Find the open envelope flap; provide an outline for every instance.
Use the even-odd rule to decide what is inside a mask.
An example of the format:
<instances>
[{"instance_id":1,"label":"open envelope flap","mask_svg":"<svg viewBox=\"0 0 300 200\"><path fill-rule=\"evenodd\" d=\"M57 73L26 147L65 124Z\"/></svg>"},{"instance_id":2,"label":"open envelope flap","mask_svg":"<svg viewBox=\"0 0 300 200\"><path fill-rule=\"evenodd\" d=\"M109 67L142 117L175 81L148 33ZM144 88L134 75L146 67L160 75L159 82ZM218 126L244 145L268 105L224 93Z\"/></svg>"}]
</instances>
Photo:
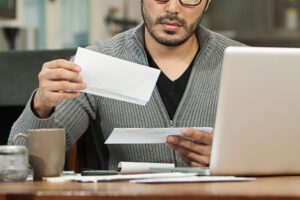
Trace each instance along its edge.
<instances>
[{"instance_id":1,"label":"open envelope flap","mask_svg":"<svg viewBox=\"0 0 300 200\"><path fill-rule=\"evenodd\" d=\"M81 66L82 70L80 73L83 78L83 80L87 85L87 89L82 91L84 92L91 93L95 95L103 96L120 100L127 100L123 97L131 98L131 103L136 99L142 101L148 102L151 96L155 86L160 73L160 70L145 66L106 55L97 52L82 48L78 48L74 62L80 66ZM106 93L110 95L102 95Z\"/></svg>"}]
</instances>

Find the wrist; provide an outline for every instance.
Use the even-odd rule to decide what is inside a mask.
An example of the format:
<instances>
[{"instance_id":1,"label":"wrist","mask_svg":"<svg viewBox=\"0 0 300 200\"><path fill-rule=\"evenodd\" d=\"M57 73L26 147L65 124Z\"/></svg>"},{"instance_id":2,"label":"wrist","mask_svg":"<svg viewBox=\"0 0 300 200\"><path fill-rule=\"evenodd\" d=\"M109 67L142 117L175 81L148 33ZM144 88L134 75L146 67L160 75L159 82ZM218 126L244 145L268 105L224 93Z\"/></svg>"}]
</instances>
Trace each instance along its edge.
<instances>
[{"instance_id":1,"label":"wrist","mask_svg":"<svg viewBox=\"0 0 300 200\"><path fill-rule=\"evenodd\" d=\"M39 97L39 93L38 90L35 94L31 103L31 107L33 112L38 118L45 119L51 116L51 115L53 111L54 107L50 107L46 105L41 101L40 101Z\"/></svg>"}]
</instances>

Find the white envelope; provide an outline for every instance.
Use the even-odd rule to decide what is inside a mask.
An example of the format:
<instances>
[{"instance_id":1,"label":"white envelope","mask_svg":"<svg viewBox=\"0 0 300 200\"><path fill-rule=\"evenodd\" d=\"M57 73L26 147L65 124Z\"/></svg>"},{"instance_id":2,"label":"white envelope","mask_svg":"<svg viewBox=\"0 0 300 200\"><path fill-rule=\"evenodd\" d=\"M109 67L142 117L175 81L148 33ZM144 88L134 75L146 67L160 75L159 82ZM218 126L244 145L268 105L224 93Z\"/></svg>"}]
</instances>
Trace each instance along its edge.
<instances>
[{"instance_id":1,"label":"white envelope","mask_svg":"<svg viewBox=\"0 0 300 200\"><path fill-rule=\"evenodd\" d=\"M181 133L182 128L115 128L107 140L106 140L105 144L154 144L165 143L166 141L167 136L172 135L174 135L184 137ZM212 128L206 127L198 128L200 127L196 127L191 129L199 130L208 133L212 132ZM185 138L193 140L190 138L186 137Z\"/></svg>"},{"instance_id":2,"label":"white envelope","mask_svg":"<svg viewBox=\"0 0 300 200\"><path fill-rule=\"evenodd\" d=\"M81 92L83 92L105 97L141 105L145 105L150 99L160 73L160 70L116 58L83 48L78 48L74 62L83 68L80 73L83 78L83 81L87 84L87 88Z\"/></svg>"}]
</instances>

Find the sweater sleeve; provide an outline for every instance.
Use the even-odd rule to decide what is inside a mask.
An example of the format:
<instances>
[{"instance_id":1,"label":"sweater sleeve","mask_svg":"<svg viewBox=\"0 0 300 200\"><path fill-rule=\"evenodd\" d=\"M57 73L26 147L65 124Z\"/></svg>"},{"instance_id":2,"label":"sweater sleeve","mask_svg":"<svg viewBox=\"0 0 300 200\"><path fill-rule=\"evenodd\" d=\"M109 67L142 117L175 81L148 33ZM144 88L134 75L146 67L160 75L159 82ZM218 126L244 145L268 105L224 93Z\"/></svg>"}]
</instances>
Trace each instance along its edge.
<instances>
[{"instance_id":1,"label":"sweater sleeve","mask_svg":"<svg viewBox=\"0 0 300 200\"><path fill-rule=\"evenodd\" d=\"M89 125L90 121L96 119L96 105L95 96L82 93L78 98L69 100L64 100L59 102L54 111L50 117L46 119L41 119L36 116L33 112L31 107L33 99L35 92L34 92L29 100L22 113L18 119L13 125L8 140L8 144L12 144L13 137L18 133L25 133L26 135L26 130L30 129L53 128L65 128L66 134L66 149L69 149L86 130ZM25 139L21 138L18 138L17 143L19 145L25 145L26 143Z\"/></svg>"}]
</instances>

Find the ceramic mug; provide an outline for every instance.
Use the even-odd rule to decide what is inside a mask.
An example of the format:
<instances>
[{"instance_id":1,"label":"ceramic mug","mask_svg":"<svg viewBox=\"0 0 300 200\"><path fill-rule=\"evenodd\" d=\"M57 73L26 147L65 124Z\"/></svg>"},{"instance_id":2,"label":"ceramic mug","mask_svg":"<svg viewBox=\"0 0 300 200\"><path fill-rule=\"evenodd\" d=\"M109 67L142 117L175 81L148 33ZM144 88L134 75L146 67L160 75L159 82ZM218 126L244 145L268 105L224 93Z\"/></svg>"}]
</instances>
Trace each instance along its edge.
<instances>
[{"instance_id":1,"label":"ceramic mug","mask_svg":"<svg viewBox=\"0 0 300 200\"><path fill-rule=\"evenodd\" d=\"M16 140L20 137L25 138L27 142L27 146L29 154L29 164L33 170L34 180L42 180L43 177L55 177L60 176L63 170L64 163L65 159L65 129L31 129L27 130L27 134L20 133L14 136L13 140L13 144L16 144Z\"/></svg>"}]
</instances>

